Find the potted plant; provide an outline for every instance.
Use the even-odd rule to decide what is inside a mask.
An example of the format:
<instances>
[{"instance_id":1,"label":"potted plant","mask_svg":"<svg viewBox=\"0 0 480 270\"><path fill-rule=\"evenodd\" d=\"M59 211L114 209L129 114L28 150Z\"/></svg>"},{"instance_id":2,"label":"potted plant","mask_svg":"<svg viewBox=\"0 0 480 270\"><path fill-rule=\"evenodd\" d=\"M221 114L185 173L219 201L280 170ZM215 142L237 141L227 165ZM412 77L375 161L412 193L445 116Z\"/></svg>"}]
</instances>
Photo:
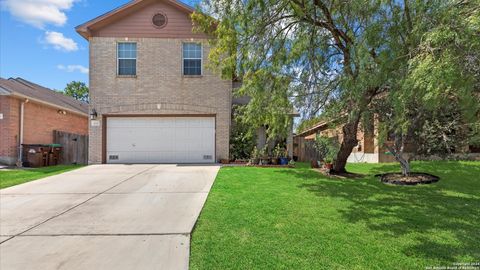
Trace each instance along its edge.
<instances>
[{"instance_id":1,"label":"potted plant","mask_svg":"<svg viewBox=\"0 0 480 270\"><path fill-rule=\"evenodd\" d=\"M317 135L314 142L314 147L316 151L317 155L317 159L311 161L312 165L312 168L320 168L325 161L325 159L329 151L329 149L331 142L330 138L319 135Z\"/></svg>"},{"instance_id":2,"label":"potted plant","mask_svg":"<svg viewBox=\"0 0 480 270\"><path fill-rule=\"evenodd\" d=\"M327 171L330 172L333 168L333 164L335 161L335 159L339 150L339 145L338 140L334 139L331 139L331 142L328 147L328 150L325 157L325 162L324 166Z\"/></svg>"},{"instance_id":3,"label":"potted plant","mask_svg":"<svg viewBox=\"0 0 480 270\"><path fill-rule=\"evenodd\" d=\"M325 159L324 168L328 171L329 171L333 169L333 159L329 158L328 158Z\"/></svg>"},{"instance_id":4,"label":"potted plant","mask_svg":"<svg viewBox=\"0 0 480 270\"><path fill-rule=\"evenodd\" d=\"M273 152L273 156L271 160L272 165L278 165L279 163L279 159L281 158L282 154L282 147L281 149L280 145L277 145L274 150Z\"/></svg>"},{"instance_id":5,"label":"potted plant","mask_svg":"<svg viewBox=\"0 0 480 270\"><path fill-rule=\"evenodd\" d=\"M260 155L258 150L256 146L255 146L252 152L250 161L251 165L258 165L260 162L260 158L259 160Z\"/></svg>"},{"instance_id":6,"label":"potted plant","mask_svg":"<svg viewBox=\"0 0 480 270\"><path fill-rule=\"evenodd\" d=\"M269 146L265 146L260 152L260 164L263 165L268 165L270 163L270 159L268 155L268 149L267 147Z\"/></svg>"},{"instance_id":7,"label":"potted plant","mask_svg":"<svg viewBox=\"0 0 480 270\"><path fill-rule=\"evenodd\" d=\"M282 149L280 159L279 158L280 165L281 165L285 166L289 164L289 162L288 153L286 149Z\"/></svg>"}]
</instances>

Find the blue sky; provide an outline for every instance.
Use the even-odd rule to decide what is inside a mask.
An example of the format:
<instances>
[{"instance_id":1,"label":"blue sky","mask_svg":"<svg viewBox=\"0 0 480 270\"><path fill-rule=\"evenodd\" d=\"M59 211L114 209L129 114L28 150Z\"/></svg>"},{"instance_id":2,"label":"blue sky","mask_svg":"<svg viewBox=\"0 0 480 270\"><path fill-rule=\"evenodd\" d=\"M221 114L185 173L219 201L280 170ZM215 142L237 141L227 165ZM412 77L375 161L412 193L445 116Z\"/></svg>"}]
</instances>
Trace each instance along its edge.
<instances>
[{"instance_id":1,"label":"blue sky","mask_svg":"<svg viewBox=\"0 0 480 270\"><path fill-rule=\"evenodd\" d=\"M129 0L1 0L0 21L0 74L1 78L21 77L49 88L63 90L67 83L74 80L88 83L88 42L75 32L75 27L85 22L128 2ZM186 0L185 3L194 6L199 0Z\"/></svg>"}]
</instances>

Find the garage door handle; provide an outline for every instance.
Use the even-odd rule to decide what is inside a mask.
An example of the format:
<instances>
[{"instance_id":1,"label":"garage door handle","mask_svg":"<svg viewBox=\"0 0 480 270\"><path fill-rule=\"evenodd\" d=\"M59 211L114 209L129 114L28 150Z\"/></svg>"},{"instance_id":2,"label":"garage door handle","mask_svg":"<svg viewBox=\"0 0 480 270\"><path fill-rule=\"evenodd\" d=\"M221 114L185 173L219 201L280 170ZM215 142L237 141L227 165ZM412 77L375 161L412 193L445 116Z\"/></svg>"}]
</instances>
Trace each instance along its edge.
<instances>
[{"instance_id":1,"label":"garage door handle","mask_svg":"<svg viewBox=\"0 0 480 270\"><path fill-rule=\"evenodd\" d=\"M132 147L136 147L136 144L132 144Z\"/></svg>"}]
</instances>

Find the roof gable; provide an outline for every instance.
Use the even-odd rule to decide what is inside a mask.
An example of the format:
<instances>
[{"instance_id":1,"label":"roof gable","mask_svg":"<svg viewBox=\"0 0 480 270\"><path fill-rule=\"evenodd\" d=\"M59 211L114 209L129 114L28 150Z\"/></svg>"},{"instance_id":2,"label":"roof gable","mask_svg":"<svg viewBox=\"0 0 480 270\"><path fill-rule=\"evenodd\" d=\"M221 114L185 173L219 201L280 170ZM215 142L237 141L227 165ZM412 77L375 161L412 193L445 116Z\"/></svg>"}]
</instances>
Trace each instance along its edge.
<instances>
[{"instance_id":1,"label":"roof gable","mask_svg":"<svg viewBox=\"0 0 480 270\"><path fill-rule=\"evenodd\" d=\"M175 0L136 0L109 12L75 28L78 33L87 39L91 37L99 36L104 37L158 37L173 38L177 37L182 38L201 38L205 35L192 32L192 23L190 16L194 11L194 9ZM152 18L156 13L161 13L167 16L167 25L160 29L152 24Z\"/></svg>"}]
</instances>

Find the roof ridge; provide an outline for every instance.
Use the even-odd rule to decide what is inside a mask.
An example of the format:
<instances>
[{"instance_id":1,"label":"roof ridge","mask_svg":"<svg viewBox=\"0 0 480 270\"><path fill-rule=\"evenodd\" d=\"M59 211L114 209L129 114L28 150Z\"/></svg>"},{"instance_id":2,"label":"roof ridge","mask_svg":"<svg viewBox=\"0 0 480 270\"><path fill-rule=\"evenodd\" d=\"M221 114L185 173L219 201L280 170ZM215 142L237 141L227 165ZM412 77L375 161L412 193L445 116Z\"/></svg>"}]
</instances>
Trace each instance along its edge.
<instances>
[{"instance_id":1,"label":"roof ridge","mask_svg":"<svg viewBox=\"0 0 480 270\"><path fill-rule=\"evenodd\" d=\"M22 81L22 78L19 77L15 78L12 77L7 80L12 81L16 83L22 84L24 86L28 87L32 89L34 89L31 84L26 83L29 81L25 80Z\"/></svg>"}]
</instances>

